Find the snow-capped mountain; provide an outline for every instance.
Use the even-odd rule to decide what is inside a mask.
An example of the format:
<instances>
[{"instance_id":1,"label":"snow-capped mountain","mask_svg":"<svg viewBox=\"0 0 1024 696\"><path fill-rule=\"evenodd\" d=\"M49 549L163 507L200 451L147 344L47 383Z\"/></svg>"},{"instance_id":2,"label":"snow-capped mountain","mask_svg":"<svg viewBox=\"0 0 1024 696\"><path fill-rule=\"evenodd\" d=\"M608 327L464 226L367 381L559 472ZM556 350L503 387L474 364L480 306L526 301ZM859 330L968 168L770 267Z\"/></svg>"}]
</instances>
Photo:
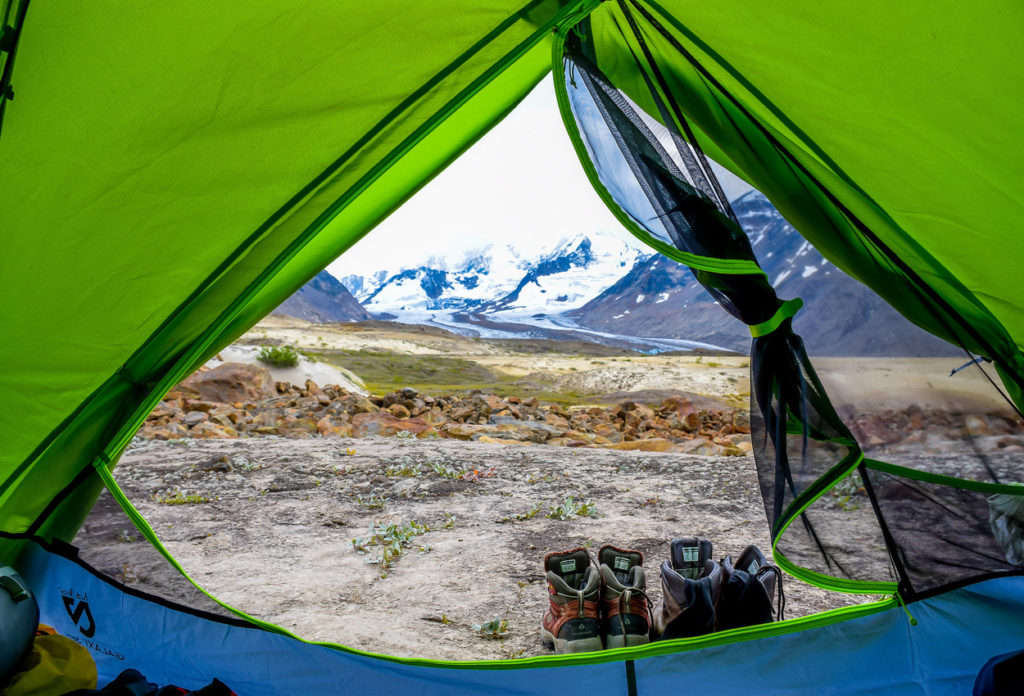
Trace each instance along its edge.
<instances>
[{"instance_id":1,"label":"snow-capped mountain","mask_svg":"<svg viewBox=\"0 0 1024 696\"><path fill-rule=\"evenodd\" d=\"M751 241L756 257L781 298L801 297L805 304L793 322L812 354L839 355L956 355L951 346L911 324L873 292L828 262L792 227L760 192L752 191L731 202L738 219ZM566 314L582 327L637 336L679 338L710 343L745 352L751 343L748 329L718 306L697 282L687 267L660 255L640 259L626 275L585 305Z\"/></svg>"},{"instance_id":2,"label":"snow-capped mountain","mask_svg":"<svg viewBox=\"0 0 1024 696\"><path fill-rule=\"evenodd\" d=\"M612 235L579 235L561 241L532 259L525 257L511 244L497 248L492 245L465 255L460 259L431 258L419 266L375 273L365 276L354 274L343 276L341 280L369 312L394 315L401 320L417 320L429 315L471 312L502 318L539 313L559 313L582 305L617 280L640 259L647 256L634 245Z\"/></svg>"},{"instance_id":3,"label":"snow-capped mountain","mask_svg":"<svg viewBox=\"0 0 1024 696\"><path fill-rule=\"evenodd\" d=\"M416 266L345 275L338 284L325 270L277 311L319 321L339 320L326 312L331 302L348 298L344 320L358 320L358 304L336 290L344 285L367 311L379 317L414 323L430 323L457 331L489 336L560 337L633 345L646 350L684 349L697 343L746 352L750 339L748 329L718 306L686 267L660 255L643 251L623 234L580 235L562 240L537 254L525 255L512 244L499 247L491 245L456 258L433 257ZM732 202L736 215L750 238L759 263L782 298L801 297L806 304L793 323L813 355L955 355L951 346L910 324L878 296L824 259L778 212L763 195L753 190Z\"/></svg>"}]
</instances>

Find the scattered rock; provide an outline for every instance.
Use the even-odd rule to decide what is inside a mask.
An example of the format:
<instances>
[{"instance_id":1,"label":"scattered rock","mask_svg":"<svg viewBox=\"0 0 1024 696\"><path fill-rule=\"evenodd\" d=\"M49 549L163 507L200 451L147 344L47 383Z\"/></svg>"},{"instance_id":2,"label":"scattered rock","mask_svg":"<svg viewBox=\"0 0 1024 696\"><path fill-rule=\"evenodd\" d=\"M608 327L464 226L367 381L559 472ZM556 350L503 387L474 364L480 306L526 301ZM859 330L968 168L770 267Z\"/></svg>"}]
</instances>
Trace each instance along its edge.
<instances>
[{"instance_id":1,"label":"scattered rock","mask_svg":"<svg viewBox=\"0 0 1024 696\"><path fill-rule=\"evenodd\" d=\"M277 395L274 381L267 369L259 366L239 363L224 363L212 369L195 373L179 384L172 393L177 392L209 402L230 403L253 400L263 400Z\"/></svg>"},{"instance_id":2,"label":"scattered rock","mask_svg":"<svg viewBox=\"0 0 1024 696\"><path fill-rule=\"evenodd\" d=\"M690 399L674 395L653 406L627 400L611 406L567 407L537 400L475 392L467 396L451 395L428 396L408 387L382 396L363 397L333 385L320 386L308 379L302 389L287 382L273 382L264 367L227 363L211 370L198 372L176 387L151 413L139 435L151 439L251 437L270 434L288 437L347 437L392 436L407 432L416 437L443 437L492 443L544 444L567 447L597 447L628 451L677 452L714 456L736 456L750 453L750 417L745 409L698 408ZM867 450L938 452L973 441L981 451L1016 451L1024 446L1021 423L999 414L958 414L912 405L905 409L871 413L842 412L859 443Z\"/></svg>"},{"instance_id":3,"label":"scattered rock","mask_svg":"<svg viewBox=\"0 0 1024 696\"><path fill-rule=\"evenodd\" d=\"M200 463L195 466L196 471L203 472L229 472L234 470L228 455L224 454L210 458Z\"/></svg>"},{"instance_id":4,"label":"scattered rock","mask_svg":"<svg viewBox=\"0 0 1024 696\"><path fill-rule=\"evenodd\" d=\"M666 439L660 438L650 438L648 439L617 443L610 446L611 449L620 450L635 450L644 451L667 452L673 451L674 446L672 442Z\"/></svg>"},{"instance_id":5,"label":"scattered rock","mask_svg":"<svg viewBox=\"0 0 1024 696\"><path fill-rule=\"evenodd\" d=\"M352 433L354 437L385 436L393 436L401 432L409 432L418 437L425 437L438 433L434 428L420 418L399 419L387 412L355 414L352 418Z\"/></svg>"},{"instance_id":6,"label":"scattered rock","mask_svg":"<svg viewBox=\"0 0 1024 696\"><path fill-rule=\"evenodd\" d=\"M387 412L393 416L400 419L405 418L409 418L411 414L408 408L401 404L397 403L394 403L387 407Z\"/></svg>"}]
</instances>

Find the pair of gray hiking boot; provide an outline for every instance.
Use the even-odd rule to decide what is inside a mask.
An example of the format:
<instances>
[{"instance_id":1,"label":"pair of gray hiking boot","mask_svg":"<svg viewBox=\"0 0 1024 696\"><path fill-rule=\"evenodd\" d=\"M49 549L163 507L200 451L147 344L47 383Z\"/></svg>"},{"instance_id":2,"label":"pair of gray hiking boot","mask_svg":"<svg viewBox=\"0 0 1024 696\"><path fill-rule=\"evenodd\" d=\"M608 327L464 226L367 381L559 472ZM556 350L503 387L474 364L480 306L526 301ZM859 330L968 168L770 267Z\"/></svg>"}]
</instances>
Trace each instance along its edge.
<instances>
[{"instance_id":1,"label":"pair of gray hiking boot","mask_svg":"<svg viewBox=\"0 0 1024 696\"><path fill-rule=\"evenodd\" d=\"M672 540L669 559L661 566L662 598L653 610L653 630L661 640L690 637L774 621L772 597L778 591L778 617L782 620L784 601L781 584L781 571L754 545L748 545L734 562L729 555L720 562L714 560L712 543L707 540L691 538Z\"/></svg>"},{"instance_id":2,"label":"pair of gray hiking boot","mask_svg":"<svg viewBox=\"0 0 1024 696\"><path fill-rule=\"evenodd\" d=\"M542 619L541 641L558 654L585 652L644 644L648 642L651 622L647 596L642 553L606 545L599 550L597 566L593 563L587 549L580 547L569 551L549 553L544 562L549 594L549 606Z\"/></svg>"}]
</instances>

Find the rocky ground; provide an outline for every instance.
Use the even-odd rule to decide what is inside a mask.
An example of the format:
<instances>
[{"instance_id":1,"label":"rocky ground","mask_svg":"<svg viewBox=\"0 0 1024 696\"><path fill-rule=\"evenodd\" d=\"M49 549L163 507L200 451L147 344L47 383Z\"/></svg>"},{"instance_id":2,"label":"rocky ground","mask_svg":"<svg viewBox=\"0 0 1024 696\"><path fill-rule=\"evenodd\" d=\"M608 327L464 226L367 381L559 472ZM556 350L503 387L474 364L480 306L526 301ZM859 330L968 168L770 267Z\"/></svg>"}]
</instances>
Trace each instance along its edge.
<instances>
[{"instance_id":1,"label":"rocky ground","mask_svg":"<svg viewBox=\"0 0 1024 696\"><path fill-rule=\"evenodd\" d=\"M227 353L173 389L152 414L114 472L126 492L195 581L229 604L315 640L332 641L375 652L445 659L512 658L542 654L537 628L547 600L540 564L546 552L610 543L643 551L653 600L660 595L659 567L674 537L699 536L713 540L718 558L753 543L769 551L768 532L750 445L746 359L738 356L641 356L563 342L472 340L429 327L391 327L383 324L307 326L293 320L270 317L243 339L244 347L289 344L304 350L303 378L255 364L234 364ZM984 377L964 371L951 381L945 359L816 359L827 390L869 457L972 479L1011 471L1024 447L1021 423L995 400ZM224 612L186 581L140 536L106 493L76 539L85 558L119 580L194 606ZM806 511L821 542L860 578L888 579L888 560L869 504L852 478ZM787 616L802 616L867 598L829 593L786 578ZM792 524L783 540L784 551L795 561L825 572L801 526ZM327 381L332 361L345 368L346 389Z\"/></svg>"},{"instance_id":2,"label":"rocky ground","mask_svg":"<svg viewBox=\"0 0 1024 696\"><path fill-rule=\"evenodd\" d=\"M196 373L175 388L151 414L139 435L147 439L204 438L235 438L241 436L282 435L295 438L318 436L332 437L405 436L419 438L451 438L497 444L531 444L722 455L741 455L749 451L749 421L746 410L695 407L692 399L677 395L665 398L655 408L629 399L610 407L594 406L569 408L557 403L543 403L537 398L502 397L477 391L466 396L421 394L409 387L380 396L363 396L330 384L321 387L310 379L301 387L273 379L265 367L235 363L225 363Z\"/></svg>"},{"instance_id":3,"label":"rocky ground","mask_svg":"<svg viewBox=\"0 0 1024 696\"><path fill-rule=\"evenodd\" d=\"M541 569L544 553L583 546L595 553L605 543L643 551L653 600L660 596L659 566L667 557L670 539L696 535L713 540L717 557L739 553L748 543L770 548L753 458L586 448L546 447L395 437L290 439L267 436L237 439L136 440L116 470L118 480L176 558L199 584L231 605L311 639L332 641L375 652L445 659L513 658L544 653L537 634L547 595ZM146 590L205 607L211 605L155 553L105 493L76 540L84 558L115 577ZM865 599L831 593L786 578L787 616L800 616ZM860 513L835 499L824 512L840 525L856 525ZM399 544L391 553L385 543Z\"/></svg>"}]
</instances>

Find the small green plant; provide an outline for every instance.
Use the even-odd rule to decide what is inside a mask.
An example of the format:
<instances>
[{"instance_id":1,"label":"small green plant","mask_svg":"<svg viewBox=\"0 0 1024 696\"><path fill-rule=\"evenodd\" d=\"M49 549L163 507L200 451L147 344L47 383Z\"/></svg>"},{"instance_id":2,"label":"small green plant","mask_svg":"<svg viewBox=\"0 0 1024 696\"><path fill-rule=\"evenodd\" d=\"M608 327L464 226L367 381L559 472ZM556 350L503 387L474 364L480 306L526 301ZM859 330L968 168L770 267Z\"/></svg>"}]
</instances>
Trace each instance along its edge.
<instances>
[{"instance_id":1,"label":"small green plant","mask_svg":"<svg viewBox=\"0 0 1024 696\"><path fill-rule=\"evenodd\" d=\"M548 513L547 517L552 519L563 520L572 520L579 516L594 516L596 513L596 505L590 501L576 501L573 496L568 496L561 504L554 508Z\"/></svg>"},{"instance_id":2,"label":"small green plant","mask_svg":"<svg viewBox=\"0 0 1024 696\"><path fill-rule=\"evenodd\" d=\"M388 499L374 490L366 495L358 494L355 499L356 503L361 507L372 510L373 509L383 509Z\"/></svg>"},{"instance_id":3,"label":"small green plant","mask_svg":"<svg viewBox=\"0 0 1024 696\"><path fill-rule=\"evenodd\" d=\"M445 518L442 524L442 528L449 529L453 527L457 521L457 517L451 513L445 512L444 515Z\"/></svg>"},{"instance_id":4,"label":"small green plant","mask_svg":"<svg viewBox=\"0 0 1024 696\"><path fill-rule=\"evenodd\" d=\"M471 625L471 628L486 637L494 639L505 637L508 633L508 621L497 617L486 623Z\"/></svg>"},{"instance_id":5,"label":"small green plant","mask_svg":"<svg viewBox=\"0 0 1024 696\"><path fill-rule=\"evenodd\" d=\"M120 543L130 543L134 542L138 540L138 536L133 533L123 529L118 532L117 537L117 541Z\"/></svg>"},{"instance_id":6,"label":"small green plant","mask_svg":"<svg viewBox=\"0 0 1024 696\"><path fill-rule=\"evenodd\" d=\"M436 474L442 478L455 479L462 479L468 471L464 468L456 468L441 460L432 460L430 463L431 467Z\"/></svg>"},{"instance_id":7,"label":"small green plant","mask_svg":"<svg viewBox=\"0 0 1024 696\"><path fill-rule=\"evenodd\" d=\"M865 490L863 482L858 472L855 472L837 482L829 492L834 499L836 503L842 510L850 512L860 509L860 502L854 498L865 494Z\"/></svg>"},{"instance_id":8,"label":"small green plant","mask_svg":"<svg viewBox=\"0 0 1024 696\"><path fill-rule=\"evenodd\" d=\"M170 505L199 504L211 502L217 498L210 498L204 495L194 494L185 494L177 488L173 491L162 495L158 494L153 494L153 499L158 503Z\"/></svg>"},{"instance_id":9,"label":"small green plant","mask_svg":"<svg viewBox=\"0 0 1024 696\"><path fill-rule=\"evenodd\" d=\"M530 509L523 513L504 517L497 520L500 523L507 523L517 521L525 521L533 518L539 513L543 505L541 502L536 502Z\"/></svg>"},{"instance_id":10,"label":"small green plant","mask_svg":"<svg viewBox=\"0 0 1024 696\"><path fill-rule=\"evenodd\" d=\"M382 570L390 569L401 556L407 548L411 548L413 539L430 531L429 526L413 520L404 524L390 523L371 523L366 537L356 537L351 540L353 548L358 554L371 556L365 561L369 564L379 564ZM419 553L426 553L430 551L429 545L419 545Z\"/></svg>"},{"instance_id":11,"label":"small green plant","mask_svg":"<svg viewBox=\"0 0 1024 696\"><path fill-rule=\"evenodd\" d=\"M417 477L422 473L421 464L412 462L408 458L404 457L398 462L390 465L386 468L385 473L386 477Z\"/></svg>"},{"instance_id":12,"label":"small green plant","mask_svg":"<svg viewBox=\"0 0 1024 696\"><path fill-rule=\"evenodd\" d=\"M406 430L400 430L394 436L400 439L407 440L415 439L416 435L412 431Z\"/></svg>"},{"instance_id":13,"label":"small green plant","mask_svg":"<svg viewBox=\"0 0 1024 696\"><path fill-rule=\"evenodd\" d=\"M296 351L292 348L288 346L262 346L257 355L257 359L261 362L277 367L295 367L298 363L299 357Z\"/></svg>"}]
</instances>

